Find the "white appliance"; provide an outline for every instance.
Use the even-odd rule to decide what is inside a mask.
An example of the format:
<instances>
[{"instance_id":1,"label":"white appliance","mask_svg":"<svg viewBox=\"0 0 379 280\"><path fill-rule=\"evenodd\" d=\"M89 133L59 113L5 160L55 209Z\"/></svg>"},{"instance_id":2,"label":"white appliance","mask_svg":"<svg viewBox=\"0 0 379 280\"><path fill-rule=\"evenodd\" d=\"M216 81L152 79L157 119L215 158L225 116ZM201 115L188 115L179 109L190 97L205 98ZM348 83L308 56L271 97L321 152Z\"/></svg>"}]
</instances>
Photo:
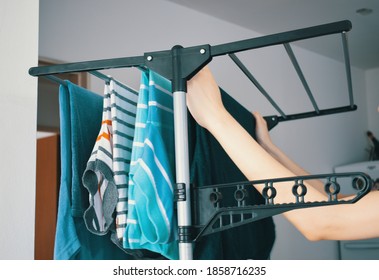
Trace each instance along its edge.
<instances>
[{"instance_id":1,"label":"white appliance","mask_svg":"<svg viewBox=\"0 0 379 280\"><path fill-rule=\"evenodd\" d=\"M347 172L361 172L365 173L370 176L373 180L374 181L376 181L376 179L379 179L379 161L367 161L363 162L353 163L351 164L339 166L334 168L334 172L336 173Z\"/></svg>"},{"instance_id":2,"label":"white appliance","mask_svg":"<svg viewBox=\"0 0 379 280\"><path fill-rule=\"evenodd\" d=\"M339 241L339 251L340 259L345 260L379 260L379 238L375 238L373 239L362 240L356 241ZM379 161L368 161L364 162L361 162L340 166L334 168L334 173L351 172L361 172L365 173L370 176L373 181L379 181ZM343 188L343 186L340 187Z\"/></svg>"}]
</instances>

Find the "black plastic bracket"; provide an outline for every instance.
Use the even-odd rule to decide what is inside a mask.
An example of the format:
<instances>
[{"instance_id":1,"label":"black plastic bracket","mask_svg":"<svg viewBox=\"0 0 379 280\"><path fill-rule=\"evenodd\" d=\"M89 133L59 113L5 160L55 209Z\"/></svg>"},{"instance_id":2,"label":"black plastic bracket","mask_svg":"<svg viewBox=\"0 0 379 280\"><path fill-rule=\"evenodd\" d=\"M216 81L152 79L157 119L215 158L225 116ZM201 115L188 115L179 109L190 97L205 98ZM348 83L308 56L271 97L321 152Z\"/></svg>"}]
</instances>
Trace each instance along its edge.
<instances>
[{"instance_id":1,"label":"black plastic bracket","mask_svg":"<svg viewBox=\"0 0 379 280\"><path fill-rule=\"evenodd\" d=\"M175 45L171 50L156 52L149 52L144 54L145 62L145 66L163 76L172 81L173 92L178 91L186 91L186 82L190 79L202 68L212 60L211 49L210 45L203 45L185 48L179 45Z\"/></svg>"},{"instance_id":2,"label":"black plastic bracket","mask_svg":"<svg viewBox=\"0 0 379 280\"><path fill-rule=\"evenodd\" d=\"M182 201L186 201L186 187L185 183L178 183L175 185L174 194L174 200L175 202Z\"/></svg>"},{"instance_id":3,"label":"black plastic bracket","mask_svg":"<svg viewBox=\"0 0 379 280\"><path fill-rule=\"evenodd\" d=\"M189 243L193 242L193 227L189 226L180 226L179 225L178 230L179 243Z\"/></svg>"},{"instance_id":4,"label":"black plastic bracket","mask_svg":"<svg viewBox=\"0 0 379 280\"><path fill-rule=\"evenodd\" d=\"M264 118L267 124L268 131L269 130L270 130L276 126L279 122L278 116L273 115L271 116L265 116Z\"/></svg>"}]
</instances>

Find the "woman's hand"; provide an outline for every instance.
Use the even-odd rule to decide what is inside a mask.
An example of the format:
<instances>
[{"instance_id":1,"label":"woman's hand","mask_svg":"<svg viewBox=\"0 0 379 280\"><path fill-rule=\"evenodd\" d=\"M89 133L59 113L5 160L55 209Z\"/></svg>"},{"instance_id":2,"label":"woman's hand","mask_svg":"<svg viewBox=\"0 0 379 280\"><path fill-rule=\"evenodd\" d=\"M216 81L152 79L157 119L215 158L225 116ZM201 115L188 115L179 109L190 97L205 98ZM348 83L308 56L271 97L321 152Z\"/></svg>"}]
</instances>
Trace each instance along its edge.
<instances>
[{"instance_id":1,"label":"woman's hand","mask_svg":"<svg viewBox=\"0 0 379 280\"><path fill-rule=\"evenodd\" d=\"M226 111L223 105L219 88L209 68L206 66L196 74L192 79L188 81L187 86L187 105L189 110L191 114L198 123L200 125L204 127L209 130L222 121L223 116Z\"/></svg>"},{"instance_id":2,"label":"woman's hand","mask_svg":"<svg viewBox=\"0 0 379 280\"><path fill-rule=\"evenodd\" d=\"M271 147L272 149L273 143L269 134L269 132L266 121L259 112L253 112L256 122L256 131L255 129L256 135L256 139L259 144L266 150L270 150Z\"/></svg>"}]
</instances>

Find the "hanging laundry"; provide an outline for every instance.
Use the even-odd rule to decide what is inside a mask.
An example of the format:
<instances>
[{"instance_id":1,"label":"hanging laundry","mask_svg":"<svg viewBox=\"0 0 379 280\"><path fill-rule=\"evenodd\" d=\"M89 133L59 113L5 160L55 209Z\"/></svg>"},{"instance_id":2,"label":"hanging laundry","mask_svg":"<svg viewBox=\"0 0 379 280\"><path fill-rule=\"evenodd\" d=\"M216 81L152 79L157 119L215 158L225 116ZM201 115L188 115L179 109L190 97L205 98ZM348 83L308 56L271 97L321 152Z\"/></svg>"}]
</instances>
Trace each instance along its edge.
<instances>
[{"instance_id":1,"label":"hanging laundry","mask_svg":"<svg viewBox=\"0 0 379 280\"><path fill-rule=\"evenodd\" d=\"M135 259L118 248L110 239L110 234L99 236L93 234L88 231L84 222L83 217L84 211L89 207L88 197L88 193L82 184L81 178L83 174L95 143L97 135L101 125L103 98L92 92L77 86L68 81L66 86L61 86L59 94L61 149L61 182L59 196L58 213L54 253L54 259Z\"/></svg>"},{"instance_id":2,"label":"hanging laundry","mask_svg":"<svg viewBox=\"0 0 379 280\"><path fill-rule=\"evenodd\" d=\"M84 187L89 191L89 207L84 213L84 220L89 231L95 234L102 235L106 234L113 222L113 213L117 203L117 188L113 176L113 133L111 113L111 101L109 84L106 84L104 88L103 109L101 127L92 152L82 179Z\"/></svg>"},{"instance_id":3,"label":"hanging laundry","mask_svg":"<svg viewBox=\"0 0 379 280\"><path fill-rule=\"evenodd\" d=\"M173 189L174 183L174 142L173 119L173 101L170 82L152 71L142 74L140 92L138 101L136 123L131 162L129 186L128 217L124 239L124 247L134 249L142 248L159 253L168 259L178 259L178 246L176 238L176 219L174 211Z\"/></svg>"},{"instance_id":4,"label":"hanging laundry","mask_svg":"<svg viewBox=\"0 0 379 280\"><path fill-rule=\"evenodd\" d=\"M275 239L275 228L272 218L270 217L246 225L240 226L207 236L204 236L200 241L195 244L194 253L194 259L268 259ZM191 183L197 186L204 186L218 184L223 184L246 181L247 179L230 158L215 138L205 129L198 125L193 118L189 115L189 122L190 174ZM221 95L224 106L228 111L246 130L251 136L255 138L255 121L254 116L221 88ZM256 204L264 204L264 198L252 187L248 190L247 203ZM209 197L198 200L198 205L202 207L198 213L200 216L208 211L212 213L215 209L208 209L212 206L209 201ZM235 205L234 190L230 190L230 195L223 195L223 207L226 207Z\"/></svg>"},{"instance_id":5,"label":"hanging laundry","mask_svg":"<svg viewBox=\"0 0 379 280\"><path fill-rule=\"evenodd\" d=\"M111 112L113 128L113 165L114 179L118 192L118 200L116 210L116 227L117 237L121 245L124 234L127 220L128 198L128 186L131 155L135 128L138 94L121 85L113 80L110 81L111 99Z\"/></svg>"},{"instance_id":6,"label":"hanging laundry","mask_svg":"<svg viewBox=\"0 0 379 280\"><path fill-rule=\"evenodd\" d=\"M110 230L112 242L127 253L134 256L139 259L149 258L140 250L128 250L123 248L122 243L122 238L126 227L127 211L127 187L134 130L138 94L133 92L126 87L121 86L113 80L105 84L104 89L102 121L100 130L95 144L82 178L84 187L88 190L89 196L89 206L85 212L83 217L87 228L91 233L98 235L106 235Z\"/></svg>"}]
</instances>

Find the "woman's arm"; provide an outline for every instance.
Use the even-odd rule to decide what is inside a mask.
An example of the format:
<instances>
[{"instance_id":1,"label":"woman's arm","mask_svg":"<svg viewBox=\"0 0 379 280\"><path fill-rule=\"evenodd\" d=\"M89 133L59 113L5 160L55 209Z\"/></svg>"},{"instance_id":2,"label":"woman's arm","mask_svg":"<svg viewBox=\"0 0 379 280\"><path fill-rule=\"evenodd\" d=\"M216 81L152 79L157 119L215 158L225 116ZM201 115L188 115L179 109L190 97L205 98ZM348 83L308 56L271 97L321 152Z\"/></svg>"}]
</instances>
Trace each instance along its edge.
<instances>
[{"instance_id":1,"label":"woman's arm","mask_svg":"<svg viewBox=\"0 0 379 280\"><path fill-rule=\"evenodd\" d=\"M187 105L191 113L198 123L210 131L245 176L250 180L256 180L272 178L291 177L297 175L272 156L256 142L226 110L223 105L218 87L209 69L205 67L193 78L188 83ZM306 237L311 240L332 239L358 239L379 236L379 215L377 215L379 206L379 192L372 195L368 195L357 203L352 205L327 206L295 210L284 213L285 217ZM276 185L277 193L275 201L279 203L293 202L292 183L281 183ZM308 185L307 198L313 201L321 201L327 199L325 194ZM263 186L254 186L262 193Z\"/></svg>"},{"instance_id":2,"label":"woman's arm","mask_svg":"<svg viewBox=\"0 0 379 280\"><path fill-rule=\"evenodd\" d=\"M257 141L261 147L265 149L269 154L297 176L311 175L305 170L297 164L291 159L280 149L273 143L269 134L266 121L259 112L254 112L253 114L256 121L256 133ZM307 182L313 186L316 189L322 193L324 192L324 185L322 181L318 180L312 180Z\"/></svg>"}]
</instances>

